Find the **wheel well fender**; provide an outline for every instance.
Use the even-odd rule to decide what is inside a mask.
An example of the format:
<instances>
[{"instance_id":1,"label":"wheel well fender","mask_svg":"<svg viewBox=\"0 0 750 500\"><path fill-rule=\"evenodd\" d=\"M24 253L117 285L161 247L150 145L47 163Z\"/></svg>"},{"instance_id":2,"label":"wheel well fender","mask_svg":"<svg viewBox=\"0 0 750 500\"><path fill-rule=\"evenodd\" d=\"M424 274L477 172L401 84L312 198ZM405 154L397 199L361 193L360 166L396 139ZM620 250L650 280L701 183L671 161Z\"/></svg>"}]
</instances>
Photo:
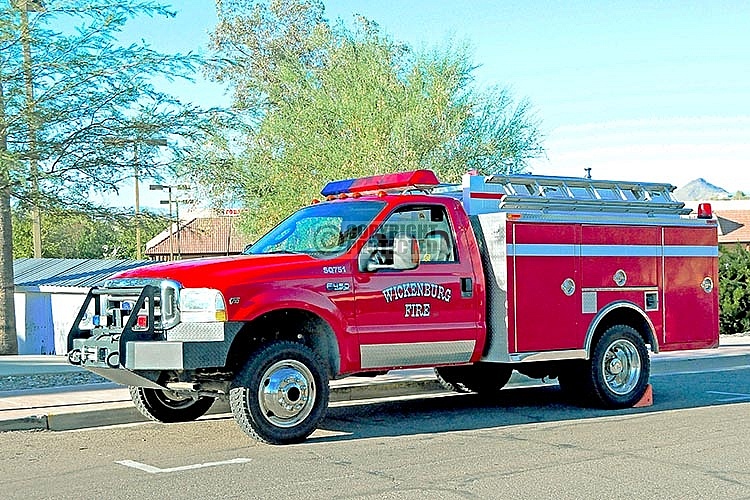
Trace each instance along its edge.
<instances>
[{"instance_id":1,"label":"wheel well fender","mask_svg":"<svg viewBox=\"0 0 750 500\"><path fill-rule=\"evenodd\" d=\"M601 309L590 323L586 336L584 346L588 360L591 355L591 353L602 334L612 326L620 324L629 326L635 329L641 336L645 344L650 345L651 350L655 353L659 353L659 346L655 328L652 322L645 312L638 306L632 302L623 301L612 303Z\"/></svg>"},{"instance_id":2,"label":"wheel well fender","mask_svg":"<svg viewBox=\"0 0 750 500\"><path fill-rule=\"evenodd\" d=\"M297 308L285 308L266 312L246 323L233 341L227 357L227 367L236 372L242 368L247 360L249 355L264 343L275 340L288 340L302 343L313 349L323 362L330 378L334 378L340 371L340 352L336 335L329 322L325 320L319 315L308 310Z\"/></svg>"}]
</instances>

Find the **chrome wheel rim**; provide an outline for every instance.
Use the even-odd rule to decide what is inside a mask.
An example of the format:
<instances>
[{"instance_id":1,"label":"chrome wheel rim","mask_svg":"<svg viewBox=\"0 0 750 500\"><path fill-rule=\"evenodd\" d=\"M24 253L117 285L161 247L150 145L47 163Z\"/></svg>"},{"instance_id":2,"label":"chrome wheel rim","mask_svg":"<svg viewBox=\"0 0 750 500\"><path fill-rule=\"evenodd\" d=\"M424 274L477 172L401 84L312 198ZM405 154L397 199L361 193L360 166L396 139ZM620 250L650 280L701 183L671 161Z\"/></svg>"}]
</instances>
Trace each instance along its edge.
<instances>
[{"instance_id":1,"label":"chrome wheel rim","mask_svg":"<svg viewBox=\"0 0 750 500\"><path fill-rule=\"evenodd\" d=\"M312 372L301 362L294 360L284 360L274 364L265 371L262 376L258 393L258 402L263 416L272 424L278 427L285 428L293 427L305 420L312 411L315 402L316 388Z\"/></svg>"},{"instance_id":2,"label":"chrome wheel rim","mask_svg":"<svg viewBox=\"0 0 750 500\"><path fill-rule=\"evenodd\" d=\"M623 339L619 339L612 343L607 349L602 361L602 371L604 378L604 382L609 390L618 395L625 395L629 393L637 386L640 376L642 367L640 355L635 345L630 341Z\"/></svg>"}]
</instances>

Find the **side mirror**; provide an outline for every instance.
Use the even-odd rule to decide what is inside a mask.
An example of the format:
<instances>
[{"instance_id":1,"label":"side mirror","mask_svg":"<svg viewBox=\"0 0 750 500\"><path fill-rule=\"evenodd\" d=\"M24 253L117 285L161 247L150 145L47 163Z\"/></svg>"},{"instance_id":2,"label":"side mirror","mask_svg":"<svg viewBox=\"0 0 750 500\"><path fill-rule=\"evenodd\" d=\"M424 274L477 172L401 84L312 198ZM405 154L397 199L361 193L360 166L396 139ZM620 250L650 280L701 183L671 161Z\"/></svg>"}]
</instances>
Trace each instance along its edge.
<instances>
[{"instance_id":1,"label":"side mirror","mask_svg":"<svg viewBox=\"0 0 750 500\"><path fill-rule=\"evenodd\" d=\"M360 268L369 272L373 272L381 269L404 270L411 270L417 268L420 262L419 245L417 239L411 236L398 235L394 238L393 247L387 250L392 250L393 258L393 263L389 264L382 264L373 259L368 259L365 265Z\"/></svg>"}]
</instances>

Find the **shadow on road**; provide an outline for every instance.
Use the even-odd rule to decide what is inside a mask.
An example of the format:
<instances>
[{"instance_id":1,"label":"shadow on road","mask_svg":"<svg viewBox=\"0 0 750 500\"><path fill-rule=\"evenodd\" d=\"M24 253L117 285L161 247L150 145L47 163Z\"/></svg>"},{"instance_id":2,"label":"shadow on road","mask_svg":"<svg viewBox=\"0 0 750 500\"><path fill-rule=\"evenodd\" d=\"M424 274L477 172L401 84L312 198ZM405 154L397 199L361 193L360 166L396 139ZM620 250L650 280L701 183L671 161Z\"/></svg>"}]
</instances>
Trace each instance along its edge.
<instances>
[{"instance_id":1,"label":"shadow on road","mask_svg":"<svg viewBox=\"0 0 750 500\"><path fill-rule=\"evenodd\" d=\"M621 416L744 402L750 402L750 367L733 371L657 376L651 379L654 390L654 406L621 410L607 410L582 407L569 400L556 385L549 386L505 389L490 399L473 394L447 394L429 395L419 398L357 403L329 408L327 416L319 426L321 430L332 432L309 438L308 442L313 443L371 438L487 429L542 422L568 421L609 416Z\"/></svg>"}]
</instances>

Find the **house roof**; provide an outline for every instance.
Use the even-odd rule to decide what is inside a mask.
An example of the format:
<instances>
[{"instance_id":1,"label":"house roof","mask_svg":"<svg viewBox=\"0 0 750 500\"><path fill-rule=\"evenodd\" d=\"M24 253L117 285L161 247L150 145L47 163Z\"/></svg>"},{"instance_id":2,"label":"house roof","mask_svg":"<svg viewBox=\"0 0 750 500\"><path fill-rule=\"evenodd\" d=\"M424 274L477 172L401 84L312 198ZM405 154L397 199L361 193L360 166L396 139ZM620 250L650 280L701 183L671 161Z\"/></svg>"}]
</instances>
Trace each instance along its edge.
<instances>
[{"instance_id":1,"label":"house roof","mask_svg":"<svg viewBox=\"0 0 750 500\"><path fill-rule=\"evenodd\" d=\"M28 258L14 259L13 267L14 271L14 285L19 286L49 286L88 287L102 285L105 280L114 273L142 266L153 262L142 260L74 259Z\"/></svg>"},{"instance_id":2,"label":"house roof","mask_svg":"<svg viewBox=\"0 0 750 500\"><path fill-rule=\"evenodd\" d=\"M719 226L719 243L750 243L750 210L723 210L714 212L717 218Z\"/></svg>"},{"instance_id":3,"label":"house roof","mask_svg":"<svg viewBox=\"0 0 750 500\"><path fill-rule=\"evenodd\" d=\"M171 227L171 235L169 228L155 237L146 244L146 255L167 255L171 253L186 255L224 255L241 253L248 241L239 232L237 226L237 218L230 216L222 216L220 217L196 217L181 221L178 235L176 224Z\"/></svg>"},{"instance_id":4,"label":"house roof","mask_svg":"<svg viewBox=\"0 0 750 500\"><path fill-rule=\"evenodd\" d=\"M709 200L704 202L710 204L713 212L717 219L719 228L719 233L718 240L720 244L750 243L750 200ZM695 213L701 201L689 201L684 204Z\"/></svg>"}]
</instances>

